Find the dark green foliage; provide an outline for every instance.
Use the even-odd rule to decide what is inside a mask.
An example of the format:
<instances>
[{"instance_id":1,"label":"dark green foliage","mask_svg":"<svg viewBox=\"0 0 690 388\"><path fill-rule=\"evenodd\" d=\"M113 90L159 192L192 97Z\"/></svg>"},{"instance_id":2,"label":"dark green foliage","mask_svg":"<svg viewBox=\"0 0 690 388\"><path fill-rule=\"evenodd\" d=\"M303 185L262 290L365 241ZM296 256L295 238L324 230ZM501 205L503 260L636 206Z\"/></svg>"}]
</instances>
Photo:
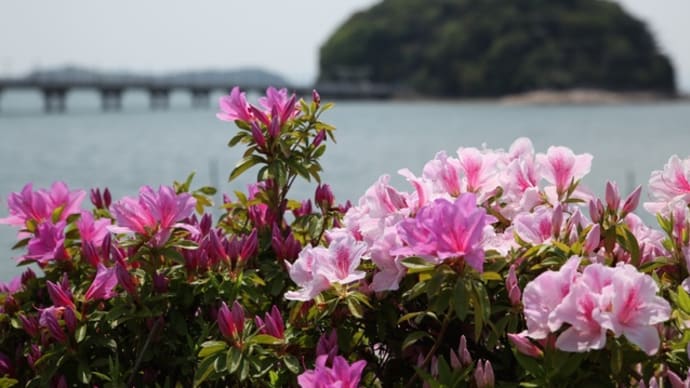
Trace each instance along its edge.
<instances>
[{"instance_id":1,"label":"dark green foliage","mask_svg":"<svg viewBox=\"0 0 690 388\"><path fill-rule=\"evenodd\" d=\"M668 58L660 52L646 25L641 21L627 14L619 5L603 0L570 0L560 1L538 0L385 0L368 10L355 14L329 38L320 51L320 81L329 81L356 78L413 88L423 94L443 96L494 96L540 89L599 88L620 91L652 91L675 93L673 68Z\"/></svg>"}]
</instances>

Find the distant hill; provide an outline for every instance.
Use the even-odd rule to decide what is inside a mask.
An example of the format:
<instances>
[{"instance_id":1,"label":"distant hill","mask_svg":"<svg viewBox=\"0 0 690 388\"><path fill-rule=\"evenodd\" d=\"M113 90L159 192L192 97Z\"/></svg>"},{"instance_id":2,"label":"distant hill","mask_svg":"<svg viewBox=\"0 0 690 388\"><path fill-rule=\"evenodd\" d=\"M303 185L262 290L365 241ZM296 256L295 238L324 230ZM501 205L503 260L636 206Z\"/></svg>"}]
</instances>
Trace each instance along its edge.
<instances>
[{"instance_id":1,"label":"distant hill","mask_svg":"<svg viewBox=\"0 0 690 388\"><path fill-rule=\"evenodd\" d=\"M149 79L153 77L162 81L175 82L197 82L205 84L211 84L226 85L230 84L247 85L265 85L286 86L290 84L281 76L261 69L251 68L231 70L206 70L175 72L157 75L153 75L134 72L112 71L98 71L75 66L66 66L57 68L36 70L27 75L27 79L35 79L60 81L69 80L92 81L116 81L127 80L132 81L145 78Z\"/></svg>"},{"instance_id":2,"label":"distant hill","mask_svg":"<svg viewBox=\"0 0 690 388\"><path fill-rule=\"evenodd\" d=\"M542 89L603 89L615 91L648 91L675 94L674 70L668 58L660 52L653 37L644 23L626 13L618 4L603 0L384 0L368 10L353 15L320 48L320 82L348 80L390 84L412 89L419 93L437 96L500 96Z\"/></svg>"}]
</instances>

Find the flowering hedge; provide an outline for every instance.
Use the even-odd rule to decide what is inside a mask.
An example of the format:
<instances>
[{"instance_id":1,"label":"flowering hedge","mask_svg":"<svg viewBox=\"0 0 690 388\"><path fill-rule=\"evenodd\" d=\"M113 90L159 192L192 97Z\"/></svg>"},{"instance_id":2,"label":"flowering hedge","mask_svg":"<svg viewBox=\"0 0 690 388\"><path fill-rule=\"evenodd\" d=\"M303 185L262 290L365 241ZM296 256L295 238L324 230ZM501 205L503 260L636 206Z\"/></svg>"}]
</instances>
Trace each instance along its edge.
<instances>
[{"instance_id":1,"label":"flowering hedge","mask_svg":"<svg viewBox=\"0 0 690 388\"><path fill-rule=\"evenodd\" d=\"M410 192L398 191L384 175L367 190L356 205L335 203L330 187L320 181L320 159L336 128L319 120L328 108L315 92L309 103L272 88L253 106L237 88L221 99L219 119L234 122L239 129L228 145L246 147L242 158L230 174L230 181L252 168L258 180L245 191L223 196L223 213L215 222L206 210L216 190L207 186L192 190L192 176L169 187L143 187L137 196L113 201L107 188L90 190L91 210L84 210L86 193L57 182L48 189L34 189L31 184L8 196L9 215L0 222L18 228L17 263L38 265L40 275L29 269L0 289L0 386L68 386L72 385L113 386L171 385L301 387L414 386L445 387L540 386L687 386L690 303L690 160L673 156L662 170L652 172L646 209L657 216L660 229L649 227L635 213L641 198L641 186L623 199L614 183L607 183L604 200L595 197L579 182L591 169L592 156L556 146L536 154L529 139L517 139L508 151L459 147L455 156L440 151L417 175L406 169L398 171L412 184ZM297 178L317 182L314 200L291 200L288 192Z\"/></svg>"}]
</instances>

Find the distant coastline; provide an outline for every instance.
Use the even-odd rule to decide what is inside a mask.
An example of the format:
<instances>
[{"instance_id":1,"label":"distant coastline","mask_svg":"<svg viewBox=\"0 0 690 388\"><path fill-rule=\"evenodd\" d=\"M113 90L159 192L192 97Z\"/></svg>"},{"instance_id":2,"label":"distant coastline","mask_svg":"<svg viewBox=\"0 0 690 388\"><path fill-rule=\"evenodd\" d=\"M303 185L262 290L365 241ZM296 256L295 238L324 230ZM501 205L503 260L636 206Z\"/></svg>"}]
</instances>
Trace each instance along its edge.
<instances>
[{"instance_id":1,"label":"distant coastline","mask_svg":"<svg viewBox=\"0 0 690 388\"><path fill-rule=\"evenodd\" d=\"M555 90L543 89L545 90L536 90L523 93L508 95L498 98L498 101L505 104L564 105L611 104L644 103L679 100L689 98L686 96L681 96L674 94L645 91L629 92L624 92L612 91L601 89L586 89Z\"/></svg>"}]
</instances>

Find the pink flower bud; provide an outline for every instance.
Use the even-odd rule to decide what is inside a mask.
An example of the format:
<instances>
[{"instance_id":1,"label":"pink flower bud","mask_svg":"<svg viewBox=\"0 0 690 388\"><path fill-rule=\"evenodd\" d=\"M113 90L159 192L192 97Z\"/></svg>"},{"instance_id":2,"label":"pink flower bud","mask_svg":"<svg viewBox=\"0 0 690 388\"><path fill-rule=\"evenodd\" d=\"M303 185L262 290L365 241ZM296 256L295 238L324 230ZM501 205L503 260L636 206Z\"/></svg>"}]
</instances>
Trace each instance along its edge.
<instances>
[{"instance_id":1,"label":"pink flower bud","mask_svg":"<svg viewBox=\"0 0 690 388\"><path fill-rule=\"evenodd\" d=\"M106 209L110 208L110 206L112 202L112 197L110 192L108 188L105 188L103 194L103 204Z\"/></svg>"},{"instance_id":2,"label":"pink flower bud","mask_svg":"<svg viewBox=\"0 0 690 388\"><path fill-rule=\"evenodd\" d=\"M164 293L168 291L168 289L169 279L163 274L156 272L153 276L153 281L154 291L157 293Z\"/></svg>"},{"instance_id":3,"label":"pink flower bud","mask_svg":"<svg viewBox=\"0 0 690 388\"><path fill-rule=\"evenodd\" d=\"M46 281L46 286L50 297L54 305L58 307L67 307L72 309L76 308L72 298L73 297L60 286L50 281Z\"/></svg>"},{"instance_id":4,"label":"pink flower bud","mask_svg":"<svg viewBox=\"0 0 690 388\"><path fill-rule=\"evenodd\" d=\"M22 324L23 328L28 335L32 337L37 337L39 333L38 319L34 316L29 317L23 314L19 314L19 319Z\"/></svg>"},{"instance_id":5,"label":"pink flower bud","mask_svg":"<svg viewBox=\"0 0 690 388\"><path fill-rule=\"evenodd\" d=\"M320 337L317 343L316 349L316 353L317 357L321 355L327 355L330 362L338 353L338 348L337 333L334 328L329 335L323 334Z\"/></svg>"},{"instance_id":6,"label":"pink flower bud","mask_svg":"<svg viewBox=\"0 0 690 388\"><path fill-rule=\"evenodd\" d=\"M328 211L333 206L334 200L334 196L329 185L327 184L322 184L317 186L315 193L315 202L323 212Z\"/></svg>"},{"instance_id":7,"label":"pink flower bud","mask_svg":"<svg viewBox=\"0 0 690 388\"><path fill-rule=\"evenodd\" d=\"M458 350L458 354L462 365L465 366L471 365L473 362L472 358L467 347L466 338L463 334L460 339Z\"/></svg>"},{"instance_id":8,"label":"pink flower bud","mask_svg":"<svg viewBox=\"0 0 690 388\"><path fill-rule=\"evenodd\" d=\"M274 305L270 312L266 313L263 321L260 316L255 317L255 321L260 333L270 335L276 338L283 339L284 337L284 323L282 317L278 308Z\"/></svg>"},{"instance_id":9,"label":"pink flower bud","mask_svg":"<svg viewBox=\"0 0 690 388\"><path fill-rule=\"evenodd\" d=\"M53 306L42 310L39 320L39 324L40 326L48 329L48 331L53 338L59 342L63 343L67 342L67 337L65 333L59 323L58 316L60 312L59 308Z\"/></svg>"},{"instance_id":10,"label":"pink flower bud","mask_svg":"<svg viewBox=\"0 0 690 388\"><path fill-rule=\"evenodd\" d=\"M604 208L602 203L600 199L597 198L589 201L589 211L591 220L595 223L599 223L602 219L602 217L604 212Z\"/></svg>"},{"instance_id":11,"label":"pink flower bud","mask_svg":"<svg viewBox=\"0 0 690 388\"><path fill-rule=\"evenodd\" d=\"M622 217L632 212L636 209L639 204L642 188L642 186L638 186L625 200L623 205L622 212Z\"/></svg>"},{"instance_id":12,"label":"pink flower bud","mask_svg":"<svg viewBox=\"0 0 690 388\"><path fill-rule=\"evenodd\" d=\"M301 202L301 206L293 211L294 216L298 218L304 216L311 214L313 212L311 200L305 200Z\"/></svg>"},{"instance_id":13,"label":"pink flower bud","mask_svg":"<svg viewBox=\"0 0 690 388\"><path fill-rule=\"evenodd\" d=\"M249 236L245 236L242 240L242 245L239 256L239 261L245 261L250 258L256 255L258 248L258 234L257 229L253 229Z\"/></svg>"},{"instance_id":14,"label":"pink flower bud","mask_svg":"<svg viewBox=\"0 0 690 388\"><path fill-rule=\"evenodd\" d=\"M510 341L520 353L534 358L538 358L543 356L543 353L541 349L531 342L528 338L521 335L520 334L508 333L507 336Z\"/></svg>"},{"instance_id":15,"label":"pink flower bud","mask_svg":"<svg viewBox=\"0 0 690 388\"><path fill-rule=\"evenodd\" d=\"M594 224L591 229L586 236L584 243L583 250L586 255L590 255L599 247L601 236L601 229L599 224Z\"/></svg>"},{"instance_id":16,"label":"pink flower bud","mask_svg":"<svg viewBox=\"0 0 690 388\"><path fill-rule=\"evenodd\" d=\"M228 339L235 339L241 334L243 330L245 317L243 308L236 300L233 304L232 309L228 308L227 304L223 302L218 312L217 323L222 335Z\"/></svg>"},{"instance_id":17,"label":"pink flower bud","mask_svg":"<svg viewBox=\"0 0 690 388\"><path fill-rule=\"evenodd\" d=\"M271 139L274 139L279 137L281 130L281 117L275 114L272 114L270 124L268 127L268 134Z\"/></svg>"},{"instance_id":18,"label":"pink flower bud","mask_svg":"<svg viewBox=\"0 0 690 388\"><path fill-rule=\"evenodd\" d=\"M103 207L103 202L101 194L100 189L96 188L90 190L90 200L94 206L98 209L102 209Z\"/></svg>"},{"instance_id":19,"label":"pink flower bud","mask_svg":"<svg viewBox=\"0 0 690 388\"><path fill-rule=\"evenodd\" d=\"M0 375L5 375L14 376L15 371L14 370L14 366L10 358L5 354L1 352L0 353Z\"/></svg>"},{"instance_id":20,"label":"pink flower bud","mask_svg":"<svg viewBox=\"0 0 690 388\"><path fill-rule=\"evenodd\" d=\"M31 268L28 268L22 273L21 278L21 284L25 285L30 281L37 278L34 272Z\"/></svg>"},{"instance_id":21,"label":"pink flower bud","mask_svg":"<svg viewBox=\"0 0 690 388\"><path fill-rule=\"evenodd\" d=\"M317 107L320 105L321 99L320 95L316 89L313 89L312 92L312 101L315 103Z\"/></svg>"},{"instance_id":22,"label":"pink flower bud","mask_svg":"<svg viewBox=\"0 0 690 388\"><path fill-rule=\"evenodd\" d=\"M615 212L617 212L621 200L617 185L616 186L615 182L607 181L606 186L605 193L605 197L608 208Z\"/></svg>"},{"instance_id":23,"label":"pink flower bud","mask_svg":"<svg viewBox=\"0 0 690 388\"><path fill-rule=\"evenodd\" d=\"M326 134L325 130L320 130L314 138L313 142L313 146L316 148L317 147L325 140Z\"/></svg>"},{"instance_id":24,"label":"pink flower bud","mask_svg":"<svg viewBox=\"0 0 690 388\"><path fill-rule=\"evenodd\" d=\"M521 297L521 291L518 284L518 281L515 270L515 266L514 264L510 266L508 276L505 281L506 288L508 292L509 299L512 305L516 306L520 305Z\"/></svg>"},{"instance_id":25,"label":"pink flower bud","mask_svg":"<svg viewBox=\"0 0 690 388\"><path fill-rule=\"evenodd\" d=\"M118 262L115 267L115 271L118 282L123 289L130 295L136 295L137 291L136 286L135 279L131 273L125 268L125 266Z\"/></svg>"},{"instance_id":26,"label":"pink flower bud","mask_svg":"<svg viewBox=\"0 0 690 388\"><path fill-rule=\"evenodd\" d=\"M63 310L63 319L67 328L69 333L72 334L75 332L78 324L78 321L74 312L72 309L67 308Z\"/></svg>"},{"instance_id":27,"label":"pink flower bud","mask_svg":"<svg viewBox=\"0 0 690 388\"><path fill-rule=\"evenodd\" d=\"M476 384L478 388L494 388L494 375L492 366L490 361L486 360L482 366L482 360L479 360L475 369L474 376Z\"/></svg>"},{"instance_id":28,"label":"pink flower bud","mask_svg":"<svg viewBox=\"0 0 690 388\"><path fill-rule=\"evenodd\" d=\"M251 131L253 139L259 148L259 149L264 150L266 147L266 141L262 131L258 124L256 122L252 122L251 127Z\"/></svg>"}]
</instances>

